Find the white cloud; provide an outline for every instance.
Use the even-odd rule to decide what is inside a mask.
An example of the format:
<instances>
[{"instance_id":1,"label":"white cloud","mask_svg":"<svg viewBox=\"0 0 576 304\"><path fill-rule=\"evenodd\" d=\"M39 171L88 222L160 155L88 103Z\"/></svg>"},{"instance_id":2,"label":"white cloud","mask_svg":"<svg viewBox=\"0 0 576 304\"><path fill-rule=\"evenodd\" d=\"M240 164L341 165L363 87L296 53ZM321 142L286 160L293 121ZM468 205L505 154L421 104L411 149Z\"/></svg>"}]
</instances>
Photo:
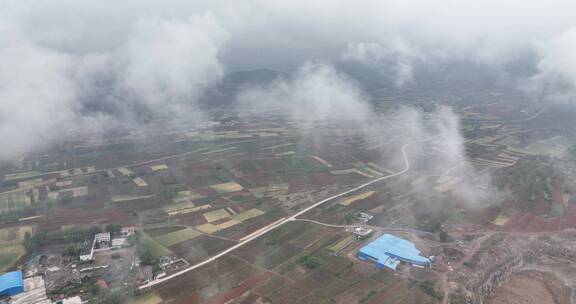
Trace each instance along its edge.
<instances>
[{"instance_id":1,"label":"white cloud","mask_svg":"<svg viewBox=\"0 0 576 304\"><path fill-rule=\"evenodd\" d=\"M121 86L135 94L137 99L145 104L157 107L165 107L180 106L193 103L206 88L220 80L225 70L219 60L219 55L228 35L211 14L205 14L198 16L193 16L183 21L173 20L141 19L137 24L133 34L127 43L121 50L120 77Z\"/></svg>"},{"instance_id":2,"label":"white cloud","mask_svg":"<svg viewBox=\"0 0 576 304\"><path fill-rule=\"evenodd\" d=\"M379 43L373 42L350 43L341 58L346 61L359 62L367 66L377 69L379 73L392 78L396 87L402 87L406 85L414 84L414 63L420 62L426 60L426 56L420 52L417 48L409 44L401 38L395 37L383 41Z\"/></svg>"},{"instance_id":3,"label":"white cloud","mask_svg":"<svg viewBox=\"0 0 576 304\"><path fill-rule=\"evenodd\" d=\"M576 96L576 27L568 30L550 39L539 41L535 44L537 51L537 72L531 77L522 83L522 88L527 91L530 96L532 96L554 102L566 102L573 103Z\"/></svg>"},{"instance_id":4,"label":"white cloud","mask_svg":"<svg viewBox=\"0 0 576 304\"><path fill-rule=\"evenodd\" d=\"M0 16L0 137L3 148L0 152L0 161L21 156L39 147L48 147L53 141L66 140L72 134L85 132L92 133L100 127L123 123L105 115L83 112L84 108L96 103L113 102L120 113L114 114L128 118L134 116L130 104L140 104L153 111L189 121L199 119L202 115L197 106L196 101L206 88L220 80L224 72L224 68L219 59L220 52L229 36L212 15L206 13L182 20L143 18L137 23L125 43L107 52L80 54L74 54L36 42L24 28L22 22L10 17Z\"/></svg>"},{"instance_id":5,"label":"white cloud","mask_svg":"<svg viewBox=\"0 0 576 304\"><path fill-rule=\"evenodd\" d=\"M69 131L67 122L74 118L77 107L74 91L74 84L70 77L72 60L69 56L58 53L38 45L31 41L16 28L8 24L1 24L0 29L0 143L3 148L0 151L0 160L17 157L33 148L41 147L48 142L58 138Z\"/></svg>"},{"instance_id":6,"label":"white cloud","mask_svg":"<svg viewBox=\"0 0 576 304\"><path fill-rule=\"evenodd\" d=\"M251 88L239 95L240 107L246 106L267 111L273 109L280 109L289 115L291 119L298 122L298 126L304 130L311 130L317 122L340 122L344 121L355 122L360 122L371 116L369 105L367 97L359 86L345 74L338 72L332 65L310 62L306 62L289 76L278 80L267 87Z\"/></svg>"}]
</instances>

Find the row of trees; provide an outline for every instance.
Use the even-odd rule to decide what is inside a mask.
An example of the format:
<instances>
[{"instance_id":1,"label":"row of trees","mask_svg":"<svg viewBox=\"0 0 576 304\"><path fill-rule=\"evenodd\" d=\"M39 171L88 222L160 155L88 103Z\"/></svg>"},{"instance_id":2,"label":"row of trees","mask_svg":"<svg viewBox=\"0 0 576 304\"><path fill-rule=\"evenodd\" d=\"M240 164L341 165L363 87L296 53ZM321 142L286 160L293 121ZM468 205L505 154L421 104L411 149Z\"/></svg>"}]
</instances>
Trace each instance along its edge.
<instances>
[{"instance_id":1,"label":"row of trees","mask_svg":"<svg viewBox=\"0 0 576 304\"><path fill-rule=\"evenodd\" d=\"M81 247L78 243L82 242L98 233L102 232L101 227L97 226L86 228L74 228L52 231L42 231L33 236L27 231L24 238L23 244L27 251L30 253L40 246L48 244L57 244L68 243L74 246L69 246L69 253L73 253L78 252ZM111 233L111 235L116 235L120 233L122 226L118 224L109 224L105 227L105 231Z\"/></svg>"}]
</instances>

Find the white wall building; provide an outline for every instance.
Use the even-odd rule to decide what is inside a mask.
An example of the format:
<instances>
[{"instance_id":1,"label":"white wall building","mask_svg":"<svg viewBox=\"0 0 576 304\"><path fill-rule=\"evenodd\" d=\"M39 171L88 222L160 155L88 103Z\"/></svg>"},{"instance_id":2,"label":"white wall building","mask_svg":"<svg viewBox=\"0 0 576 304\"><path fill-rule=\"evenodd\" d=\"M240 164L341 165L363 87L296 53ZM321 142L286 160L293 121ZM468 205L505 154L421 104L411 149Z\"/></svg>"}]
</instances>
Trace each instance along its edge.
<instances>
[{"instance_id":1,"label":"white wall building","mask_svg":"<svg viewBox=\"0 0 576 304\"><path fill-rule=\"evenodd\" d=\"M109 232L104 232L106 233L96 233L94 237L96 242L110 242L111 238L111 236Z\"/></svg>"}]
</instances>

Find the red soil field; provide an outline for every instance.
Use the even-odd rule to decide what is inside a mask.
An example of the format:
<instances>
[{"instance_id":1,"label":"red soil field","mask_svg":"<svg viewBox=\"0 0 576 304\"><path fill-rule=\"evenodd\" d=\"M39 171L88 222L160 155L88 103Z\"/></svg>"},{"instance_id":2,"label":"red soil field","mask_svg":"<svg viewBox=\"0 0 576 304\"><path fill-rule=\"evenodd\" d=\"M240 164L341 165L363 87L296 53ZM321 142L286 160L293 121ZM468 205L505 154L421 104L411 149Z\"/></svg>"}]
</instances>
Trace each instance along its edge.
<instances>
[{"instance_id":1,"label":"red soil field","mask_svg":"<svg viewBox=\"0 0 576 304\"><path fill-rule=\"evenodd\" d=\"M562 194L562 190L561 183L559 179L554 179L553 184L553 191L552 195L553 201L561 204L566 207L567 205L564 201L563 195Z\"/></svg>"},{"instance_id":2,"label":"red soil field","mask_svg":"<svg viewBox=\"0 0 576 304\"><path fill-rule=\"evenodd\" d=\"M256 173L252 174L242 175L242 180L248 183L252 186L254 187L263 186L267 186L268 182L271 178L270 174L264 173Z\"/></svg>"},{"instance_id":3,"label":"red soil field","mask_svg":"<svg viewBox=\"0 0 576 304\"><path fill-rule=\"evenodd\" d=\"M570 228L576 228L576 209L572 206L568 206L563 216L556 218L548 218L541 216L537 216L531 213L517 211L519 212L514 213L504 227L500 227L490 224L488 226L489 228L498 230L503 229L507 231L524 232L557 231Z\"/></svg>"},{"instance_id":4,"label":"red soil field","mask_svg":"<svg viewBox=\"0 0 576 304\"><path fill-rule=\"evenodd\" d=\"M237 287L229 291L215 296L211 298L204 301L198 302L194 303L213 304L223 304L228 302L243 295L248 291L264 283L270 279L274 274L270 272L265 272L253 276L249 278L243 282Z\"/></svg>"},{"instance_id":5,"label":"red soil field","mask_svg":"<svg viewBox=\"0 0 576 304\"><path fill-rule=\"evenodd\" d=\"M122 210L111 209L97 210L81 208L56 208L58 209L53 209L43 218L43 222L39 222L44 229L58 229L63 225L79 225L83 226L92 224L111 223L124 223L127 221L127 217Z\"/></svg>"},{"instance_id":6,"label":"red soil field","mask_svg":"<svg viewBox=\"0 0 576 304\"><path fill-rule=\"evenodd\" d=\"M316 173L312 174L312 179L315 186L325 186L329 185L334 184L337 182L336 178L327 172L319 172L321 173Z\"/></svg>"},{"instance_id":7,"label":"red soil field","mask_svg":"<svg viewBox=\"0 0 576 304\"><path fill-rule=\"evenodd\" d=\"M196 193L205 196L213 196L217 195L217 192L208 187L201 187L203 188L199 188L192 190Z\"/></svg>"}]
</instances>

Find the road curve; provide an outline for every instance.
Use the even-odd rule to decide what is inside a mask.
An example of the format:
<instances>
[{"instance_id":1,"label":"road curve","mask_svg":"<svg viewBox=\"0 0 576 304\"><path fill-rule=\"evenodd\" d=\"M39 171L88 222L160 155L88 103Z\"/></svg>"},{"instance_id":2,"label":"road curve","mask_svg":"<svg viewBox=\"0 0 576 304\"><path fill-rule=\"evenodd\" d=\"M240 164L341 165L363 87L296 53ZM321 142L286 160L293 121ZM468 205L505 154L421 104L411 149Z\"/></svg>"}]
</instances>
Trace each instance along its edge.
<instances>
[{"instance_id":1,"label":"road curve","mask_svg":"<svg viewBox=\"0 0 576 304\"><path fill-rule=\"evenodd\" d=\"M233 246L203 261L177 272L159 279L151 281L138 287L140 290L152 287L189 272L208 264L229 253L245 245L251 241L283 225L288 222L295 221L297 217L329 201L334 200L351 193L360 190L378 182L392 178L403 174L410 170L410 163L406 153L408 147L413 144L429 141L434 138L428 138L408 143L402 146L401 151L405 166L404 169L395 173L375 179L354 188L327 198L320 201L306 208L283 220L274 223L264 229L261 229L250 235L240 242Z\"/></svg>"},{"instance_id":2,"label":"road curve","mask_svg":"<svg viewBox=\"0 0 576 304\"><path fill-rule=\"evenodd\" d=\"M465 123L484 124L511 124L524 122L532 120L537 118L548 109L550 104L544 104L537 112L533 114L528 117L516 119L504 120L495 120L471 119L467 119L465 118L460 120Z\"/></svg>"}]
</instances>

